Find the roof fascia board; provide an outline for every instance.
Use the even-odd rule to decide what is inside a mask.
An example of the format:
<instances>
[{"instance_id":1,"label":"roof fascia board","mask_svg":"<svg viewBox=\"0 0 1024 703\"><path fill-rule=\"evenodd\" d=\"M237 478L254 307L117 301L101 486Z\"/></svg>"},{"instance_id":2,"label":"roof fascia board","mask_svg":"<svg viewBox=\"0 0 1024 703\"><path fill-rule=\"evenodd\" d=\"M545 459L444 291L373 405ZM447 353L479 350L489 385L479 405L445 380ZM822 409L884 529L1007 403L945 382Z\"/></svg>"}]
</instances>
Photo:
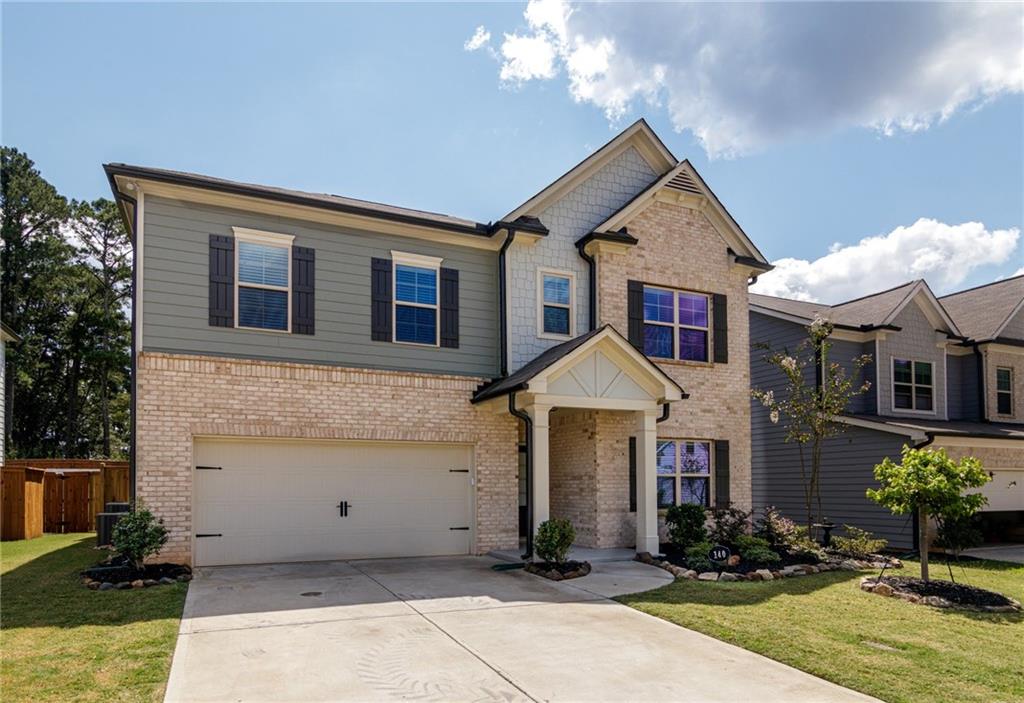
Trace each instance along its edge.
<instances>
[{"instance_id":1,"label":"roof fascia board","mask_svg":"<svg viewBox=\"0 0 1024 703\"><path fill-rule=\"evenodd\" d=\"M887 332L902 330L895 326L884 327L880 326L875 327L855 328L850 326L833 323L833 336L839 340L861 342L871 341L877 338L883 338ZM751 312L806 326L812 323L812 319L784 312L758 305L750 302L749 307ZM827 315L822 317L827 320Z\"/></svg>"},{"instance_id":2,"label":"roof fascia board","mask_svg":"<svg viewBox=\"0 0 1024 703\"><path fill-rule=\"evenodd\" d=\"M908 293L883 321L883 325L894 324L894 320L906 307L913 300L917 300L922 294L928 302L928 307L919 305L933 325L943 324L954 336L962 338L962 335L953 321L934 295L925 281L921 280L916 283Z\"/></svg>"},{"instance_id":3,"label":"roof fascia board","mask_svg":"<svg viewBox=\"0 0 1024 703\"><path fill-rule=\"evenodd\" d=\"M656 173L663 173L673 168L678 162L643 120L639 120L536 194L502 219L506 221L513 221L523 215L538 214L550 203L562 197L610 161L633 145Z\"/></svg>"},{"instance_id":4,"label":"roof fascia board","mask_svg":"<svg viewBox=\"0 0 1024 703\"><path fill-rule=\"evenodd\" d=\"M927 433L921 430L908 427L899 426L880 421L874 421L846 416L836 416L835 420L840 423L852 426L908 437L914 440L915 444L920 444L928 441L929 437Z\"/></svg>"},{"instance_id":5,"label":"roof fascia board","mask_svg":"<svg viewBox=\"0 0 1024 703\"><path fill-rule=\"evenodd\" d=\"M131 178L119 175L115 177L118 188L123 190L128 181L135 183L138 192L144 192L148 195L258 213L369 231L427 240L472 248L496 251L501 245L500 238L469 235L427 225L420 225L332 210L321 206L287 203L264 197L220 192L203 188L174 184L143 178Z\"/></svg>"}]
</instances>

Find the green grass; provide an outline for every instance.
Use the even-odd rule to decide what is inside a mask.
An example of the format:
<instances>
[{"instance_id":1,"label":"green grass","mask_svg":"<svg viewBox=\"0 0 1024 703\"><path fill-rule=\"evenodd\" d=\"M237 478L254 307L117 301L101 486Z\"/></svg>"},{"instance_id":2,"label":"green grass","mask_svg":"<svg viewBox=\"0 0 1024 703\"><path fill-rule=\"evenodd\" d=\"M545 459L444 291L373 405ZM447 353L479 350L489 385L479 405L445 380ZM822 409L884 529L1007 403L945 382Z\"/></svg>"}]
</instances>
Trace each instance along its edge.
<instances>
[{"instance_id":1,"label":"green grass","mask_svg":"<svg viewBox=\"0 0 1024 703\"><path fill-rule=\"evenodd\" d=\"M700 583L681 579L661 589L618 599L634 608L766 656L818 676L887 701L939 703L945 701L990 703L1024 700L1024 618L1019 614L994 614L941 610L863 592L858 588L862 573L828 572L823 574L772 582ZM953 572L958 581L994 590L1024 602L1024 566L979 560ZM932 578L949 578L944 565L932 564ZM901 573L919 576L919 564L907 561Z\"/></svg>"},{"instance_id":2,"label":"green grass","mask_svg":"<svg viewBox=\"0 0 1024 703\"><path fill-rule=\"evenodd\" d=\"M34 540L0 543L0 695L6 701L149 701L162 698L187 587L186 583L129 591L94 592L81 586L78 572L106 555L94 549L95 536L91 534L47 535Z\"/></svg>"}]
</instances>

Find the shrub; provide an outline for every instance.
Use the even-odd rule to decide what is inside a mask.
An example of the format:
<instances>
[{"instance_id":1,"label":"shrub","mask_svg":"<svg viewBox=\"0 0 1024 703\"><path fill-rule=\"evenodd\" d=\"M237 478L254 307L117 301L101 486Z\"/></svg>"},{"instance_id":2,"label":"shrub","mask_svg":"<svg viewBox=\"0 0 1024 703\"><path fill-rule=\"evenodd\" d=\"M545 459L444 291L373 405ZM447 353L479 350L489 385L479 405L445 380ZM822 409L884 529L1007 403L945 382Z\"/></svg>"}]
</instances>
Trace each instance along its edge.
<instances>
[{"instance_id":1,"label":"shrub","mask_svg":"<svg viewBox=\"0 0 1024 703\"><path fill-rule=\"evenodd\" d=\"M980 545L983 541L983 536L976 516L961 516L939 520L935 544L953 554L958 555L964 550Z\"/></svg>"},{"instance_id":2,"label":"shrub","mask_svg":"<svg viewBox=\"0 0 1024 703\"><path fill-rule=\"evenodd\" d=\"M764 512L764 517L756 523L753 534L758 537L765 539L773 550L781 552L789 552L798 538L799 532L798 527L795 522L785 517L773 506L768 506Z\"/></svg>"},{"instance_id":3,"label":"shrub","mask_svg":"<svg viewBox=\"0 0 1024 703\"><path fill-rule=\"evenodd\" d=\"M707 556L713 545L710 541L704 541L693 544L685 550L686 562L687 567L698 572L704 572L713 570L715 566Z\"/></svg>"},{"instance_id":4,"label":"shrub","mask_svg":"<svg viewBox=\"0 0 1024 703\"><path fill-rule=\"evenodd\" d=\"M831 541L831 549L842 554L854 557L867 557L878 552L886 547L888 543L886 539L875 538L872 533L850 525L843 525L846 536L834 536Z\"/></svg>"},{"instance_id":5,"label":"shrub","mask_svg":"<svg viewBox=\"0 0 1024 703\"><path fill-rule=\"evenodd\" d=\"M713 513L713 521L709 533L710 539L717 544L731 545L735 544L737 538L749 532L750 513L737 508L727 508L725 509L715 509Z\"/></svg>"},{"instance_id":6,"label":"shrub","mask_svg":"<svg viewBox=\"0 0 1024 703\"><path fill-rule=\"evenodd\" d=\"M809 532L807 526L797 526L792 537L790 545L786 551L790 555L802 561L813 562L817 562L824 561L827 556L824 549L816 542L809 537Z\"/></svg>"},{"instance_id":7,"label":"shrub","mask_svg":"<svg viewBox=\"0 0 1024 703\"><path fill-rule=\"evenodd\" d=\"M145 507L135 506L133 510L120 518L113 529L111 540L113 548L133 565L135 569L141 571L146 558L158 553L167 541L168 533L161 520L159 520Z\"/></svg>"},{"instance_id":8,"label":"shrub","mask_svg":"<svg viewBox=\"0 0 1024 703\"><path fill-rule=\"evenodd\" d=\"M689 504L682 504L668 508L665 519L671 543L680 549L684 550L690 546L707 540L707 530L705 525L706 517L704 506Z\"/></svg>"},{"instance_id":9,"label":"shrub","mask_svg":"<svg viewBox=\"0 0 1024 703\"><path fill-rule=\"evenodd\" d=\"M741 535L736 539L735 546L741 558L745 561L753 563L766 565L775 564L781 561L779 554L772 550L768 541L762 538L748 535Z\"/></svg>"},{"instance_id":10,"label":"shrub","mask_svg":"<svg viewBox=\"0 0 1024 703\"><path fill-rule=\"evenodd\" d=\"M546 562L561 564L567 560L568 553L576 537L575 529L569 519L553 518L541 523L534 539L534 548L537 555Z\"/></svg>"}]
</instances>

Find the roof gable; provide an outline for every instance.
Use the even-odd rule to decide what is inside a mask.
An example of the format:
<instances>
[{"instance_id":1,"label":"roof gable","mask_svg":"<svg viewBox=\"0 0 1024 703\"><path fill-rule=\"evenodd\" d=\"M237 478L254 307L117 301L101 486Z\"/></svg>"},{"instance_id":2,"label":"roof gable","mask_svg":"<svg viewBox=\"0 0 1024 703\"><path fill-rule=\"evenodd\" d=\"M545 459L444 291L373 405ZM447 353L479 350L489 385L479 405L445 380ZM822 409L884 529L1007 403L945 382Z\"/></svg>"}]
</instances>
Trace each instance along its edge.
<instances>
[{"instance_id":1,"label":"roof gable","mask_svg":"<svg viewBox=\"0 0 1024 703\"><path fill-rule=\"evenodd\" d=\"M939 299L940 304L948 311L966 337L979 341L991 340L1001 336L1017 315L1024 313L1024 275L1021 275L948 295Z\"/></svg>"}]
</instances>

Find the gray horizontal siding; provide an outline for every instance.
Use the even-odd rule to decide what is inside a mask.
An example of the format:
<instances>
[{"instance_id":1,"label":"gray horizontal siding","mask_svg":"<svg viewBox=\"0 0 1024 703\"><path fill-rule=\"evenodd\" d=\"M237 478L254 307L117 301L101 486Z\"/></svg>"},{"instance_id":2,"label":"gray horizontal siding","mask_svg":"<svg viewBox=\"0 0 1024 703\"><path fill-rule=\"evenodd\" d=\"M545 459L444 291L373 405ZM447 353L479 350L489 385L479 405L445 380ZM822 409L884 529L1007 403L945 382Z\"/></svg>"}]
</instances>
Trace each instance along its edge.
<instances>
[{"instance_id":1,"label":"gray horizontal siding","mask_svg":"<svg viewBox=\"0 0 1024 703\"><path fill-rule=\"evenodd\" d=\"M148 196L145 203L143 275L143 348L147 350L399 370L495 377L498 369L497 253L384 234L330 226ZM316 249L316 335L297 335L208 326L208 235L231 235L235 226L295 235L295 245ZM391 249L444 258L443 266L459 270L460 335L458 349L409 346L370 341L370 258L390 258Z\"/></svg>"},{"instance_id":2,"label":"gray horizontal siding","mask_svg":"<svg viewBox=\"0 0 1024 703\"><path fill-rule=\"evenodd\" d=\"M887 456L898 458L903 439L898 436L850 426L842 435L828 441L823 451L821 489L823 514L837 524L849 524L872 532L886 539L896 548L911 548L912 532L907 516L897 516L866 498L866 488L878 486L873 477L873 467ZM783 420L776 424L770 422L767 411L758 402L752 402L752 503L757 512L772 504L785 515L802 525L807 521L798 445L784 442L785 432ZM774 348L794 350L807 333L800 325L753 313L750 317L750 337L753 343L766 342ZM751 353L751 381L754 388L773 389L777 396L784 390L784 380L779 371L762 360L765 352L755 349ZM846 349L846 343L837 343L833 348L833 356L838 362L842 351L852 351L853 355L865 353L859 344Z\"/></svg>"}]
</instances>

